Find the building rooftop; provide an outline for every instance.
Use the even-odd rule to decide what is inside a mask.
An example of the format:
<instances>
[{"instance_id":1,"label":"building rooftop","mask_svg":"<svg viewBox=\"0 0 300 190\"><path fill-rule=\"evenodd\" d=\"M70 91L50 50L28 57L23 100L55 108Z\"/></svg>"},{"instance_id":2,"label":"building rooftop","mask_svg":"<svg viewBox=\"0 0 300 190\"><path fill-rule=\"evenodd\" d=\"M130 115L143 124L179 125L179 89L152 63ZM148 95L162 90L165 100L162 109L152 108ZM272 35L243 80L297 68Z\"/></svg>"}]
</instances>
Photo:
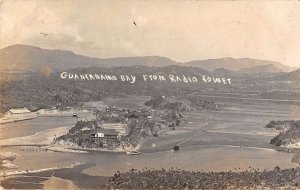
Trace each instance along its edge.
<instances>
[{"instance_id":1,"label":"building rooftop","mask_svg":"<svg viewBox=\"0 0 300 190\"><path fill-rule=\"evenodd\" d=\"M96 131L98 132L96 133L102 133L106 135L117 135L120 133L113 129L100 129Z\"/></svg>"},{"instance_id":2,"label":"building rooftop","mask_svg":"<svg viewBox=\"0 0 300 190\"><path fill-rule=\"evenodd\" d=\"M23 108L14 108L9 110L8 112L10 112L14 114L30 113L31 113L30 110L29 110L25 107Z\"/></svg>"}]
</instances>

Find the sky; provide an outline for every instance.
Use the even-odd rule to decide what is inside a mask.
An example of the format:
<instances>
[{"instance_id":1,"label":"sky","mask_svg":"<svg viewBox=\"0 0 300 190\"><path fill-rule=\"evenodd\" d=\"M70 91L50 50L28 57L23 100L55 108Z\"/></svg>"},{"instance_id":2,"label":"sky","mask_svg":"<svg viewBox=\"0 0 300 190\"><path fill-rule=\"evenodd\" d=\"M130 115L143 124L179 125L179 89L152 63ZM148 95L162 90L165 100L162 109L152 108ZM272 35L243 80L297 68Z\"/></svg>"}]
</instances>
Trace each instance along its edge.
<instances>
[{"instance_id":1,"label":"sky","mask_svg":"<svg viewBox=\"0 0 300 190\"><path fill-rule=\"evenodd\" d=\"M227 57L240 58L244 57L277 61L290 66L300 66L300 1L294 1L172 1L130 1L66 0L0 0L0 49L15 44L26 44L49 49L58 49L69 50L79 54L100 58L138 56L163 56L180 62ZM45 37L42 33L48 34Z\"/></svg>"}]
</instances>

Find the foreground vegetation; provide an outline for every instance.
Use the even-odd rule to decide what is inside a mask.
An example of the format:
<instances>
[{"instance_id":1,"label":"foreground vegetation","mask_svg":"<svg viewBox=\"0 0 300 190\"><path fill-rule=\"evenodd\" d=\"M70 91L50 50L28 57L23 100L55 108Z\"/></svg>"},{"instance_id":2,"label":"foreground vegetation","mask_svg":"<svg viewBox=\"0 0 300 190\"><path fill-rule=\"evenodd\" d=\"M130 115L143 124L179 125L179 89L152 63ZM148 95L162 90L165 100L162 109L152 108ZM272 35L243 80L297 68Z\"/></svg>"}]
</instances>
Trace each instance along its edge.
<instances>
[{"instance_id":1,"label":"foreground vegetation","mask_svg":"<svg viewBox=\"0 0 300 190\"><path fill-rule=\"evenodd\" d=\"M251 189L255 190L262 189L298 189L299 184L297 179L300 174L299 168L295 169L286 169L281 171L279 167L275 167L273 171L259 171L250 167L248 171L240 172L196 172L173 169L167 170L141 170L143 171L132 169L131 171L123 173L118 172L111 178L110 183L105 186L108 189L229 189L233 190L240 189Z\"/></svg>"}]
</instances>

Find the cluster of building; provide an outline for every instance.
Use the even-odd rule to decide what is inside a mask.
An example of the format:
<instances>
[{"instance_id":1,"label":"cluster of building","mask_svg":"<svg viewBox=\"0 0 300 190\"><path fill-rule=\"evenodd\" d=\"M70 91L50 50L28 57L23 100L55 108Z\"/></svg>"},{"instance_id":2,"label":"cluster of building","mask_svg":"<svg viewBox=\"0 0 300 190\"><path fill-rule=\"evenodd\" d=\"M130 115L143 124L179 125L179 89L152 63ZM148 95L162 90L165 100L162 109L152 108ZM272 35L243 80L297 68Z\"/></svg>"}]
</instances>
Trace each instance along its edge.
<instances>
[{"instance_id":1,"label":"cluster of building","mask_svg":"<svg viewBox=\"0 0 300 190\"><path fill-rule=\"evenodd\" d=\"M144 120L153 119L153 110L146 109L140 108L133 110L122 108L118 108L113 106L109 106L98 112L97 125L96 130L93 130L93 133L89 135L90 138L105 139L119 139L124 136L128 135L128 123L133 121L134 122L139 122L140 120Z\"/></svg>"}]
</instances>

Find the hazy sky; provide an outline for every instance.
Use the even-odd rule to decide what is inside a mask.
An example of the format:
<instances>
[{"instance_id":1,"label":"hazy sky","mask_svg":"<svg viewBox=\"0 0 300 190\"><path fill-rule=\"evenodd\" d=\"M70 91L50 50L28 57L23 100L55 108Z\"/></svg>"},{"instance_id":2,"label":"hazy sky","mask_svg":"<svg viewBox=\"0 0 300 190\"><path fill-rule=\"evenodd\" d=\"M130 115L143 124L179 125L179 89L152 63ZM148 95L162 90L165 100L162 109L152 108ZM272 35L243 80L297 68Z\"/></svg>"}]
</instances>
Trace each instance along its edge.
<instances>
[{"instance_id":1,"label":"hazy sky","mask_svg":"<svg viewBox=\"0 0 300 190\"><path fill-rule=\"evenodd\" d=\"M152 55L165 56L178 61L188 61L198 59L229 57L239 58L244 57L256 58L279 61L290 66L300 66L300 2L296 1L165 1L131 1L55 0L42 1L32 0L0 0L0 48L15 44L27 44L45 48L70 50L77 53L97 57L137 56ZM49 34L43 37L40 32Z\"/></svg>"}]
</instances>

